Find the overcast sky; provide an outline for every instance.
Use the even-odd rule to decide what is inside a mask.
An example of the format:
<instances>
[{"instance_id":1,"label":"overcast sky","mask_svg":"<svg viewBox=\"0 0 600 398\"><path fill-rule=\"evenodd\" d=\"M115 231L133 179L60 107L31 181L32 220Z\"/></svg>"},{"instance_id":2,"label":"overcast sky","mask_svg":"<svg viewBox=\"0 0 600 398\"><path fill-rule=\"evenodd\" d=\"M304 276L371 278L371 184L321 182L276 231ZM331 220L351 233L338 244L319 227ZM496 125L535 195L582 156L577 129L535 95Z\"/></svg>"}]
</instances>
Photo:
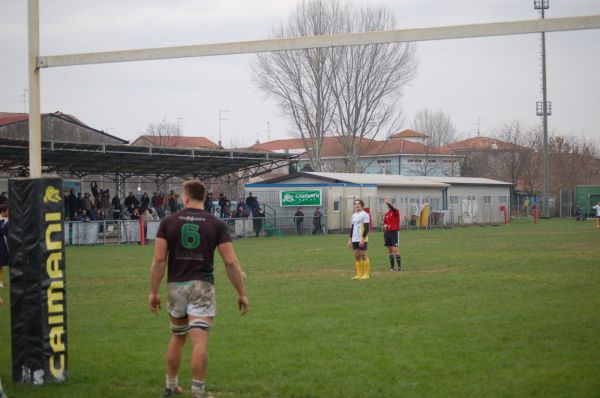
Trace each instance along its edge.
<instances>
[{"instance_id":1,"label":"overcast sky","mask_svg":"<svg viewBox=\"0 0 600 398\"><path fill-rule=\"evenodd\" d=\"M60 111L74 115L90 126L129 140L141 135L150 123L166 120L181 125L184 135L207 137L215 142L219 141L219 110L223 110L221 126L223 146L248 146L255 142L289 137L290 124L251 82L249 67L254 55L240 55L186 59L62 67L42 70L42 113ZM266 39L275 25L285 23L297 4L297 0L102 0L41 0L40 9L41 55L50 55ZM420 63L417 77L404 91L401 103L408 129L414 112L423 109L441 109L450 115L461 136L489 135L506 123L519 120L527 128L541 123L535 112L536 101L541 101L540 34L502 37L419 42L417 52ZM551 132L590 138L600 142L600 112L597 107L600 88L600 29L547 34L548 99L553 102L549 125ZM395 12L399 28L425 27L532 19L540 17L531 0L371 0L363 4L384 4ZM0 0L0 112L24 112L23 92L27 85L27 1ZM547 18L600 14L600 0L551 0Z\"/></svg>"}]
</instances>

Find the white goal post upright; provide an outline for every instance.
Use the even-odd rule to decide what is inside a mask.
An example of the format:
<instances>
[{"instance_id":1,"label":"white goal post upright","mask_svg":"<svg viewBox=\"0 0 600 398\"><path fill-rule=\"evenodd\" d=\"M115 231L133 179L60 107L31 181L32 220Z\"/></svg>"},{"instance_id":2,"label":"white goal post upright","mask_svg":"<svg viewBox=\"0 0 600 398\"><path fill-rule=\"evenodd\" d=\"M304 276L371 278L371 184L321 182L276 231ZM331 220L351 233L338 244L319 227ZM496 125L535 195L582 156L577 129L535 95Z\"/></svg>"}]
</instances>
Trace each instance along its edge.
<instances>
[{"instance_id":1,"label":"white goal post upright","mask_svg":"<svg viewBox=\"0 0 600 398\"><path fill-rule=\"evenodd\" d=\"M31 178L41 178L42 174L41 155L41 117L40 94L40 71L38 65L40 43L39 30L39 0L28 0L28 65L29 97L29 172Z\"/></svg>"}]
</instances>

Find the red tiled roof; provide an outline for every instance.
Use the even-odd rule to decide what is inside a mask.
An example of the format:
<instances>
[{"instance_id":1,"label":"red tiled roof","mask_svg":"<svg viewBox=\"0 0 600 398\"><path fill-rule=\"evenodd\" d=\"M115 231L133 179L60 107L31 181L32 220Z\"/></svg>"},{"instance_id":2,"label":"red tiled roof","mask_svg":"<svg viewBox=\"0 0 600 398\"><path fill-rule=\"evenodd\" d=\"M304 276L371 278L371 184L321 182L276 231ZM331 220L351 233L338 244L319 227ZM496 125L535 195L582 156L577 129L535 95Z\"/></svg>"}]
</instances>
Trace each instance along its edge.
<instances>
[{"instance_id":1,"label":"red tiled roof","mask_svg":"<svg viewBox=\"0 0 600 398\"><path fill-rule=\"evenodd\" d=\"M28 121L29 117L29 113L16 113L0 112L0 125L5 125L18 122L24 121ZM49 116L54 116L62 118L80 125L86 127L90 127L77 118L71 115L57 111L52 113L46 113L41 115L42 117Z\"/></svg>"},{"instance_id":2,"label":"red tiled roof","mask_svg":"<svg viewBox=\"0 0 600 398\"><path fill-rule=\"evenodd\" d=\"M511 149L520 146L507 142L492 138L486 137L473 137L464 140L449 144L442 148L452 151L462 151L485 150L507 149Z\"/></svg>"},{"instance_id":3,"label":"red tiled roof","mask_svg":"<svg viewBox=\"0 0 600 398\"><path fill-rule=\"evenodd\" d=\"M430 147L424 144L400 139L382 141L366 139L363 139L360 145L360 156L370 156L396 154L446 154L450 152L447 149ZM275 151L288 150L306 150L301 139L285 139L283 140L277 140L259 144L256 144L250 147L256 150ZM321 155L323 157L344 157L346 152L344 149L343 143L339 137L331 137L324 137Z\"/></svg>"},{"instance_id":4,"label":"red tiled roof","mask_svg":"<svg viewBox=\"0 0 600 398\"><path fill-rule=\"evenodd\" d=\"M415 138L424 138L428 137L428 136L419 132L410 129L406 129L404 130L396 133L390 136L390 139Z\"/></svg>"},{"instance_id":5,"label":"red tiled roof","mask_svg":"<svg viewBox=\"0 0 600 398\"><path fill-rule=\"evenodd\" d=\"M17 122L28 120L28 114L26 113L16 113L0 112L0 126L6 125Z\"/></svg>"},{"instance_id":6,"label":"red tiled roof","mask_svg":"<svg viewBox=\"0 0 600 398\"><path fill-rule=\"evenodd\" d=\"M220 147L215 143L205 137L193 137L185 136L165 137L146 135L142 135L133 141L131 145L151 145L158 146L161 142L169 142L168 146L175 147L198 148L206 148L215 149Z\"/></svg>"},{"instance_id":7,"label":"red tiled roof","mask_svg":"<svg viewBox=\"0 0 600 398\"><path fill-rule=\"evenodd\" d=\"M255 144L250 147L258 150L274 151L290 149L299 149L304 148L304 146L301 139L283 139L281 140L276 140L263 143L259 143Z\"/></svg>"}]
</instances>

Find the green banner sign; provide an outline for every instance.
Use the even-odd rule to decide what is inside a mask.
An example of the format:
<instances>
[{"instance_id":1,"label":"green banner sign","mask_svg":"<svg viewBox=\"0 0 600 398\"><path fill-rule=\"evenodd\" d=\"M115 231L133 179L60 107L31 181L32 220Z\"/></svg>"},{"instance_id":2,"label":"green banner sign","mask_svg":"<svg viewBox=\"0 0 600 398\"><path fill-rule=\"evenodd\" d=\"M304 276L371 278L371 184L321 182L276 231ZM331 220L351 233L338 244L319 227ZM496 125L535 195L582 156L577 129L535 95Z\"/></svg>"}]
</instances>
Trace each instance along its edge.
<instances>
[{"instance_id":1,"label":"green banner sign","mask_svg":"<svg viewBox=\"0 0 600 398\"><path fill-rule=\"evenodd\" d=\"M317 206L322 206L322 189L316 189L314 190L286 191L280 191L280 205L284 207Z\"/></svg>"}]
</instances>

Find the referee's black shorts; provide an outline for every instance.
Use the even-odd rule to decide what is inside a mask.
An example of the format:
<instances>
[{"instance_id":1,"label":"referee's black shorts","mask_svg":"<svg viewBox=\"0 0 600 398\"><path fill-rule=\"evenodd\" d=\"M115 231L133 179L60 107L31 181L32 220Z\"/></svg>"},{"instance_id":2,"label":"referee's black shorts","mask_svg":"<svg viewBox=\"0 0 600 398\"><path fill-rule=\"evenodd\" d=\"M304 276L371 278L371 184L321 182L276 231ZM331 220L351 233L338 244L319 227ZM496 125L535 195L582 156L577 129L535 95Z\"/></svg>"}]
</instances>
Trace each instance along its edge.
<instances>
[{"instance_id":1,"label":"referee's black shorts","mask_svg":"<svg viewBox=\"0 0 600 398\"><path fill-rule=\"evenodd\" d=\"M391 246L398 246L400 238L399 237L399 231L384 231L384 246L388 247Z\"/></svg>"}]
</instances>

